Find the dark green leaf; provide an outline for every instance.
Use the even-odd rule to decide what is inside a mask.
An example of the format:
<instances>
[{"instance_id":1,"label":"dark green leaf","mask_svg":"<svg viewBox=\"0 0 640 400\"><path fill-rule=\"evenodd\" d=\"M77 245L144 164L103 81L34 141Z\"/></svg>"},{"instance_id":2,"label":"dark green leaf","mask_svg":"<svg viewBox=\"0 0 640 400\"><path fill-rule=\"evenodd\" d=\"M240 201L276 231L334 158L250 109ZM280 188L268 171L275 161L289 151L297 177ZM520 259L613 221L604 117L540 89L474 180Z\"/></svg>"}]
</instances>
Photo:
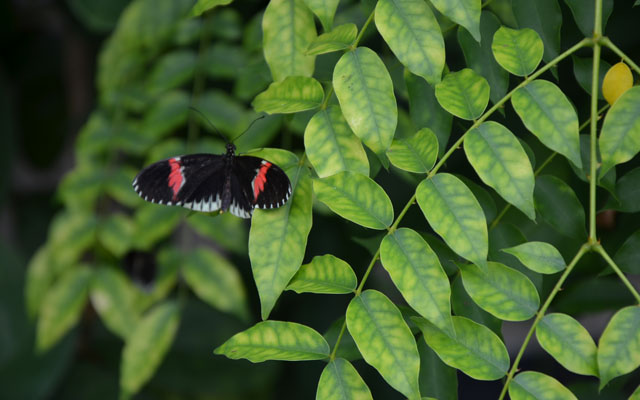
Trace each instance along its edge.
<instances>
[{"instance_id":1,"label":"dark green leaf","mask_svg":"<svg viewBox=\"0 0 640 400\"><path fill-rule=\"evenodd\" d=\"M464 287L461 276L457 276L454 280L451 286L452 294L452 307L455 315L466 317L478 323L487 327L498 335L502 335L502 321L480 308L470 297Z\"/></svg>"},{"instance_id":2,"label":"dark green leaf","mask_svg":"<svg viewBox=\"0 0 640 400\"><path fill-rule=\"evenodd\" d=\"M594 2L590 1L585 3L583 0L564 0L564 1L570 9L579 28L585 37L592 37L594 32L595 11ZM601 3L602 10L601 11L602 26L601 27L602 31L605 31L607 22L613 10L614 0L603 0Z\"/></svg>"},{"instance_id":3,"label":"dark green leaf","mask_svg":"<svg viewBox=\"0 0 640 400\"><path fill-rule=\"evenodd\" d=\"M560 52L560 31L562 23L562 14L557 0L538 0L534 1L526 0L512 0L513 12L517 21L519 28L530 28L536 31L541 37L544 44L544 52L543 59L548 62L557 56Z\"/></svg>"},{"instance_id":4,"label":"dark green leaf","mask_svg":"<svg viewBox=\"0 0 640 400\"><path fill-rule=\"evenodd\" d=\"M424 339L419 339L417 342L418 351L420 356L420 368L419 381L421 394L424 396L428 395L440 400L458 400L458 383L456 370L444 364L433 350L429 348Z\"/></svg>"},{"instance_id":5,"label":"dark green leaf","mask_svg":"<svg viewBox=\"0 0 640 400\"><path fill-rule=\"evenodd\" d=\"M631 274L640 274L640 229L627 238L615 255L614 260L621 270Z\"/></svg>"},{"instance_id":6,"label":"dark green leaf","mask_svg":"<svg viewBox=\"0 0 640 400\"><path fill-rule=\"evenodd\" d=\"M534 193L534 197L535 207L543 219L557 231L569 237L586 238L585 217L585 213L582 205L571 187L557 177L549 175L542 175L537 178Z\"/></svg>"}]
</instances>

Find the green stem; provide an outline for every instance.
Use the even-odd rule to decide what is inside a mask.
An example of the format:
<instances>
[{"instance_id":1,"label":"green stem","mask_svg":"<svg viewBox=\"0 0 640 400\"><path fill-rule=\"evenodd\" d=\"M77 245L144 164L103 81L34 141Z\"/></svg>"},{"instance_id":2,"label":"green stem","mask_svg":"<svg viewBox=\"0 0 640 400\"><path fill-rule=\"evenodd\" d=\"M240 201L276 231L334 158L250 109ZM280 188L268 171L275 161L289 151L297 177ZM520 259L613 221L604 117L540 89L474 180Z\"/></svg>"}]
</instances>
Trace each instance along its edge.
<instances>
[{"instance_id":1,"label":"green stem","mask_svg":"<svg viewBox=\"0 0 640 400\"><path fill-rule=\"evenodd\" d=\"M610 257L604 248L599 244L593 246L594 250L600 254L615 272L629 290L639 304L640 304L640 295L628 280L624 274L616 264Z\"/></svg>"},{"instance_id":2,"label":"green stem","mask_svg":"<svg viewBox=\"0 0 640 400\"><path fill-rule=\"evenodd\" d=\"M358 45L361 39L369 24L370 24L374 17L375 13L375 8L370 14L369 16L360 30L356 38L353 43L350 47L352 50L356 48L357 48Z\"/></svg>"},{"instance_id":3,"label":"green stem","mask_svg":"<svg viewBox=\"0 0 640 400\"><path fill-rule=\"evenodd\" d=\"M202 32L200 36L198 52L198 63L194 72L194 77L190 105L193 106L197 101L205 87L206 81L202 65L202 56L209 43L209 36L207 26L210 19L210 13L207 13L204 19ZM191 152L195 142L199 134L200 126L191 112L189 115L187 130L187 152Z\"/></svg>"},{"instance_id":4,"label":"green stem","mask_svg":"<svg viewBox=\"0 0 640 400\"><path fill-rule=\"evenodd\" d=\"M334 85L330 84L322 104L321 106L321 110L325 110L327 108L328 104L329 101L333 93L333 86Z\"/></svg>"},{"instance_id":5,"label":"green stem","mask_svg":"<svg viewBox=\"0 0 640 400\"><path fill-rule=\"evenodd\" d=\"M335 359L338 347L341 341L343 336L346 329L346 318L343 323L335 344L329 358L330 361L333 361Z\"/></svg>"},{"instance_id":6,"label":"green stem","mask_svg":"<svg viewBox=\"0 0 640 400\"><path fill-rule=\"evenodd\" d=\"M611 50L615 53L628 65L634 70L635 70L637 74L640 74L640 67L634 63L632 59L630 58L612 42L606 37L602 37L599 41L601 45L605 46Z\"/></svg>"},{"instance_id":7,"label":"green stem","mask_svg":"<svg viewBox=\"0 0 640 400\"><path fill-rule=\"evenodd\" d=\"M596 0L595 5L594 37L593 52L592 77L591 98L590 147L590 163L589 184L589 243L594 245L597 241L596 234L596 193L597 171L597 126L598 104L599 76L599 70L601 46L598 40L601 35L601 12L602 0Z\"/></svg>"},{"instance_id":8,"label":"green stem","mask_svg":"<svg viewBox=\"0 0 640 400\"><path fill-rule=\"evenodd\" d=\"M503 387L498 400L502 400L506 394L510 383L518 368L519 363L539 321L544 317L546 311L557 294L561 289L562 285L573 269L584 254L592 248L589 244L584 244L579 250L558 280L545 302L538 312L532 324L508 373Z\"/></svg>"},{"instance_id":9,"label":"green stem","mask_svg":"<svg viewBox=\"0 0 640 400\"><path fill-rule=\"evenodd\" d=\"M449 149L427 175L426 179L432 178L438 171L452 154L462 143L466 134L486 120L489 116L499 109L502 105L512 97L513 93L533 80L571 54L581 48L591 44L591 40L587 39L583 39L528 77L496 103L479 118L473 124ZM360 295L371 271L380 254L380 248L378 247L356 291L355 296ZM389 233L393 233L410 207L416 200L415 192L389 229ZM339 336L334 346L330 360L334 358L342 336ZM373 18L373 12L361 30L361 34ZM357 45L360 35L354 43L353 48ZM341 330L343 332L346 325L346 319Z\"/></svg>"}]
</instances>

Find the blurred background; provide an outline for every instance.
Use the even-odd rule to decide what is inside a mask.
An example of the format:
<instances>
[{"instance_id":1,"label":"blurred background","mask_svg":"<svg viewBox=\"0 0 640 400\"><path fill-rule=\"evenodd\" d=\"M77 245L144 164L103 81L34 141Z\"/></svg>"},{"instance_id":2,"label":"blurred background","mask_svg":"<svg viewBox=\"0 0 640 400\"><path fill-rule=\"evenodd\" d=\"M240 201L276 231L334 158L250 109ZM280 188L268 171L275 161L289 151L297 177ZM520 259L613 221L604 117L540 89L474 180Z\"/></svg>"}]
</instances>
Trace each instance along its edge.
<instances>
[{"instance_id":1,"label":"blurred background","mask_svg":"<svg viewBox=\"0 0 640 400\"><path fill-rule=\"evenodd\" d=\"M169 156L197 151L222 152L224 144L201 119L188 114L187 105L193 104L230 138L241 132L257 116L249 105L255 95L265 89L272 79L261 52L261 16L265 1L238 1L196 20L183 18L194 2L187 0L164 2L117 0L7 0L0 3L0 187L0 386L2 399L117 399L122 338L103 322L90 301L82 310L77 325L45 352L36 353L36 316L49 282L24 292L28 269L45 259L57 275L70 264L98 265L125 277L146 305L179 295L177 269L181 255L201 247L222 255L239 271L245 286L250 317L219 311L187 292L177 338L154 377L136 399L258 399L313 398L323 362L296 363L232 361L211 352L226 339L259 320L259 304L246 249L249 222L231 217L188 216L180 210L143 205L130 189L131 179L142 166ZM621 284L607 272L601 260L587 256L552 309L575 315L597 339L614 310L633 302ZM361 277L381 236L339 219L317 204L305 260L329 252L347 261ZM334 338L350 296L297 295L285 291L270 318L304 323ZM566 372L532 341L520 367L550 373L583 398L622 399L640 380L639 372L615 380L599 395L596 380ZM303 149L302 133L311 112L290 117L270 116L260 121L236 144L240 152L263 146L280 147L300 153ZM631 0L616 0L605 33L634 60L640 60L640 35L635 34L640 13ZM552 73L576 106L581 123L588 114L588 97L581 84L589 81L590 53L586 50L571 61L564 62ZM402 68L371 27L363 43L386 55L401 110L398 137L412 133L417 116L410 115ZM602 216L600 229L605 247L614 255L628 236L640 227L637 210L631 207L622 219L614 212ZM393 170L384 171L371 156L372 173L390 195L397 212L411 195L419 178ZM581 243L560 234L543 221L534 226L516 214L504 219L521 229L529 241L539 237L552 242L568 258ZM459 373L459 398L495 398L501 387L500 382L477 382ZM362 26L375 1L343 1L335 21L349 21ZM368 366L360 360L355 364L377 399L401 398ZM588 187L559 156L548 168L571 185L584 205ZM565 3L560 1L563 17L561 38L563 50L577 41L582 35ZM525 324L505 324L502 334L513 359L529 326ZM544 160L549 152L525 131L512 109L497 117L517 126L538 160ZM455 71L466 65L454 30L446 36L448 68ZM382 269L376 267L371 284L401 304L401 298ZM327 82L339 53L317 57L318 80ZM449 161L446 169L478 180L460 153ZM507 11L509 1L495 1L491 9L505 24L515 25ZM407 225L426 229L415 206L405 220ZM499 211L503 204L493 192L486 191L488 207ZM536 282L544 299L556 279ZM600 188L601 208L624 209L606 205L611 196ZM520 233L506 230L494 234L508 242ZM637 159L619 168L618 177L638 166ZM464 132L464 126L454 123L452 139ZM619 61L613 54L603 54L609 65ZM640 286L637 274L631 280Z\"/></svg>"}]
</instances>

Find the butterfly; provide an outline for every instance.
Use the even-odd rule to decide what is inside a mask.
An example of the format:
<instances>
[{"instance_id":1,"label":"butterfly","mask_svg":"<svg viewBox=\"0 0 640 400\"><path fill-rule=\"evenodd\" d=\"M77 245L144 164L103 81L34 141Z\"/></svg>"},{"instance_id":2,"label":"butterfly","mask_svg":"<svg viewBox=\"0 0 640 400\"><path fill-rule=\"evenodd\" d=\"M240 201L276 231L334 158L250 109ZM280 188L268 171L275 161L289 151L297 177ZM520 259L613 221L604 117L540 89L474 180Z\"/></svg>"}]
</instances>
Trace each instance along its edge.
<instances>
[{"instance_id":1,"label":"butterfly","mask_svg":"<svg viewBox=\"0 0 640 400\"><path fill-rule=\"evenodd\" d=\"M227 211L236 216L243 218L250 218L254 208L271 209L283 206L291 195L291 184L285 172L275 164L261 158L252 156L235 156L235 144L226 143L226 153L221 155L209 154L192 154L175 157L154 163L141 170L132 183L134 189L140 197L149 202L172 206L181 206L192 210L204 212Z\"/></svg>"}]
</instances>

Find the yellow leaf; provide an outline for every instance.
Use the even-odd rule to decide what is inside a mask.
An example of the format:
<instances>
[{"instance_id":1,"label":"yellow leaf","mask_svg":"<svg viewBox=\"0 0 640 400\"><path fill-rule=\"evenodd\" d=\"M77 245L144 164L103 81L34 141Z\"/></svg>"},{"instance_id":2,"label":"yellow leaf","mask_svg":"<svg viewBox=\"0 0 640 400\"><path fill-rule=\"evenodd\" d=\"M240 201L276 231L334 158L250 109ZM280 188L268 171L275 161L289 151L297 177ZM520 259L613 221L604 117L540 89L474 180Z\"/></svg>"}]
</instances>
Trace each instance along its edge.
<instances>
[{"instance_id":1,"label":"yellow leaf","mask_svg":"<svg viewBox=\"0 0 640 400\"><path fill-rule=\"evenodd\" d=\"M627 90L633 86L633 76L628 66L623 62L619 62L611 67L606 74L603 81L602 89L603 95L609 104L613 105L618 98Z\"/></svg>"}]
</instances>

